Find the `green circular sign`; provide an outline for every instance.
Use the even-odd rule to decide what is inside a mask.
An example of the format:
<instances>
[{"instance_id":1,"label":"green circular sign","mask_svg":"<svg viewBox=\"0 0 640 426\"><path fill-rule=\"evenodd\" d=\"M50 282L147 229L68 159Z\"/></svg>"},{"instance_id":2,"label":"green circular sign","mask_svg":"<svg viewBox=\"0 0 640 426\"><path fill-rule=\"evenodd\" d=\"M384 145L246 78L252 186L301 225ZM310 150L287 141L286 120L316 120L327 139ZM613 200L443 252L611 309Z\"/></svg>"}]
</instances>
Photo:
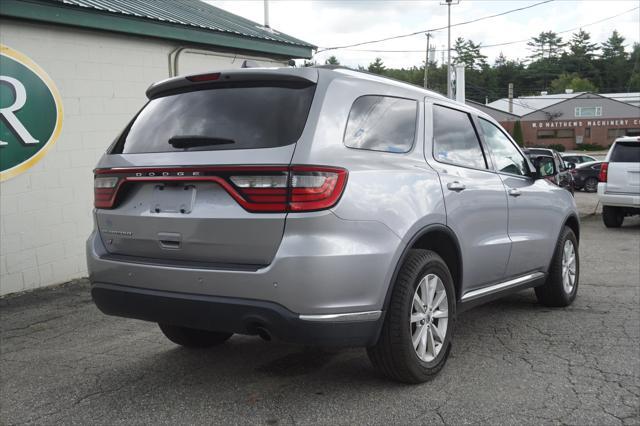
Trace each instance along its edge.
<instances>
[{"instance_id":1,"label":"green circular sign","mask_svg":"<svg viewBox=\"0 0 640 426\"><path fill-rule=\"evenodd\" d=\"M21 173L37 163L51 147L59 135L62 128L62 105L58 91L50 77L36 64L25 55L0 44L0 181L4 181Z\"/></svg>"}]
</instances>

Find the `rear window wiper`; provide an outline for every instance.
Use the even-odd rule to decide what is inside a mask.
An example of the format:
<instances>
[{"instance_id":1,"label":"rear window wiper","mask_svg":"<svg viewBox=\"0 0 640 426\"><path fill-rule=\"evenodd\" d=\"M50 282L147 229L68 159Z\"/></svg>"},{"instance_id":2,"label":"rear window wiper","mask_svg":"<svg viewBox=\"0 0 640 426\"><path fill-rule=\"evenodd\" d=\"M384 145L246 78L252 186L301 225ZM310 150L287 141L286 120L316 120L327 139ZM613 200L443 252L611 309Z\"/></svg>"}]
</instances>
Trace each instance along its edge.
<instances>
[{"instance_id":1,"label":"rear window wiper","mask_svg":"<svg viewBox=\"0 0 640 426\"><path fill-rule=\"evenodd\" d=\"M234 140L223 138L200 136L193 136L185 135L183 136L175 136L169 139L169 144L173 147L179 149L186 149L194 147L200 147L209 146L230 144L234 144L236 142Z\"/></svg>"}]
</instances>

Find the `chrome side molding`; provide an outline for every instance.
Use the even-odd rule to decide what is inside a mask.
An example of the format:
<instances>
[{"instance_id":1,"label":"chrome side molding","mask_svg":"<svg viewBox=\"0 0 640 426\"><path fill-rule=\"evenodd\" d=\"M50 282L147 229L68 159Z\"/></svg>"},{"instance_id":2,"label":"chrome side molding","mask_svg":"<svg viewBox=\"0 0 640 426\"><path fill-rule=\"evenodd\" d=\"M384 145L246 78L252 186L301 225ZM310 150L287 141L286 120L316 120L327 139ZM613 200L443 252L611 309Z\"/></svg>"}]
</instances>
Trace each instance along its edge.
<instances>
[{"instance_id":1,"label":"chrome side molding","mask_svg":"<svg viewBox=\"0 0 640 426\"><path fill-rule=\"evenodd\" d=\"M305 321L326 322L345 322L368 321L373 321L379 319L383 311L377 311L371 311L351 313L326 314L316 315L299 315L300 319Z\"/></svg>"},{"instance_id":2,"label":"chrome side molding","mask_svg":"<svg viewBox=\"0 0 640 426\"><path fill-rule=\"evenodd\" d=\"M544 273L540 272L535 272L490 286L475 290L469 291L462 296L461 301L467 301L514 287L521 285L540 278L544 276Z\"/></svg>"}]
</instances>

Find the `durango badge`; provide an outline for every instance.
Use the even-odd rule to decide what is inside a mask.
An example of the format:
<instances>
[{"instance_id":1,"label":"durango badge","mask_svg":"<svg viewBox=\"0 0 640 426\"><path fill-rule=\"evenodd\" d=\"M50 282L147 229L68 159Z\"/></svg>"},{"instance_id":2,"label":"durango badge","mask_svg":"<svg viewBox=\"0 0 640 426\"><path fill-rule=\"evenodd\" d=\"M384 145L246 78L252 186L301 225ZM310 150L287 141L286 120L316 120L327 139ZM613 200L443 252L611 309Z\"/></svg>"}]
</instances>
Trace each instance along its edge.
<instances>
[{"instance_id":1,"label":"durango badge","mask_svg":"<svg viewBox=\"0 0 640 426\"><path fill-rule=\"evenodd\" d=\"M0 181L4 181L21 173L37 163L52 146L61 132L63 114L62 103L56 86L46 72L25 55L6 46L0 45Z\"/></svg>"}]
</instances>

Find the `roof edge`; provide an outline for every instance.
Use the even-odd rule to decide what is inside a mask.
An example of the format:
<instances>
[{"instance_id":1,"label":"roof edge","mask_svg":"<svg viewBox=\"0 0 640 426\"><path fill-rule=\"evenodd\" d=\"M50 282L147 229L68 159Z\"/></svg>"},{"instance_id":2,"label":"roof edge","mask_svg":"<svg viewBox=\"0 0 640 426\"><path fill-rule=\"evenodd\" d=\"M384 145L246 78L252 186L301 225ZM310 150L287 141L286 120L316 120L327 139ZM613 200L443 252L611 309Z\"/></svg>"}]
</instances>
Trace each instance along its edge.
<instances>
[{"instance_id":1,"label":"roof edge","mask_svg":"<svg viewBox=\"0 0 640 426\"><path fill-rule=\"evenodd\" d=\"M546 110L552 107L555 107L566 102L572 101L583 96L592 95L590 96L595 96L598 98L616 102L630 107L640 109L640 107L631 104L626 102L620 101L597 93L586 91L588 92L580 92L575 96L567 98L558 102L552 104L546 107L535 110L528 113L520 117L523 118L533 114L541 111Z\"/></svg>"},{"instance_id":2,"label":"roof edge","mask_svg":"<svg viewBox=\"0 0 640 426\"><path fill-rule=\"evenodd\" d=\"M469 103L481 106L481 107L490 109L501 113L506 114L519 119L523 117L516 114L493 107L490 106L486 104L482 104L481 102L474 101L466 98L465 103Z\"/></svg>"},{"instance_id":3,"label":"roof edge","mask_svg":"<svg viewBox=\"0 0 640 426\"><path fill-rule=\"evenodd\" d=\"M97 11L66 7L62 4L50 3L44 3L37 0L24 1L16 0L2 0L2 6L0 12L1 17L15 18L63 25L67 26L114 32L203 45L245 50L292 59L297 58L311 59L313 48L242 36L182 26L178 24L157 22L130 16L101 13Z\"/></svg>"}]
</instances>

